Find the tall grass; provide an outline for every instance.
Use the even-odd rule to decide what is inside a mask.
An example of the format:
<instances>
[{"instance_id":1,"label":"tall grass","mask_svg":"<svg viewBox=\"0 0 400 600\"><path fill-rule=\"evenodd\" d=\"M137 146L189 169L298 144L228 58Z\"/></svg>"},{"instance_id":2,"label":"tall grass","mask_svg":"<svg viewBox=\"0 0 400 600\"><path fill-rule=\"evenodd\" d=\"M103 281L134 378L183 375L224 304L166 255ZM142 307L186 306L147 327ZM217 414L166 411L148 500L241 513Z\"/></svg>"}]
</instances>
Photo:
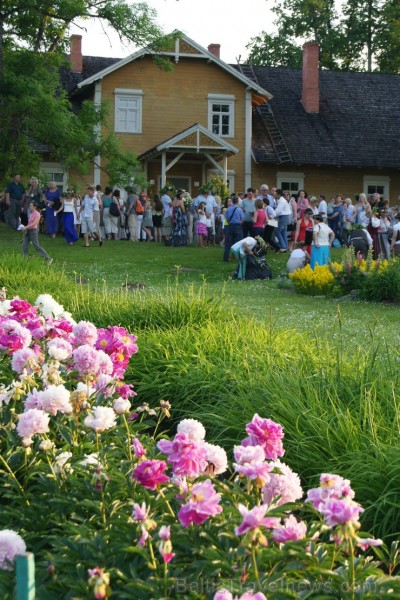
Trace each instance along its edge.
<instances>
[{"instance_id":1,"label":"tall grass","mask_svg":"<svg viewBox=\"0 0 400 600\"><path fill-rule=\"evenodd\" d=\"M213 439L228 449L245 437L244 427L255 412L280 422L285 428L286 461L301 477L306 486L315 485L321 472L335 472L352 480L359 501L367 508L363 521L379 535L395 534L399 529L400 477L398 389L399 381L397 353L371 336L368 348L355 345L349 349L290 330L275 332L269 327L262 327L256 321L233 318L219 323L209 322L195 331L188 327L160 332L148 331L139 353L132 364L127 377L135 384L141 400L155 403L161 398L169 400L179 418L191 416L202 421Z\"/></svg>"}]
</instances>

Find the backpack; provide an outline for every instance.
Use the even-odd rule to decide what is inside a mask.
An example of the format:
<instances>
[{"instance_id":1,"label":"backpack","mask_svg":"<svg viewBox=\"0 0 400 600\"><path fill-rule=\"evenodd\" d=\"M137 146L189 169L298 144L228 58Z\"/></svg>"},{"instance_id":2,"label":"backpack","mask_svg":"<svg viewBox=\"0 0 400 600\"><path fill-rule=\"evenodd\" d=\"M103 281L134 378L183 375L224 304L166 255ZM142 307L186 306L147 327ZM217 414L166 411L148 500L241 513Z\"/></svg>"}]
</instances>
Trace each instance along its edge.
<instances>
[{"instance_id":1,"label":"backpack","mask_svg":"<svg viewBox=\"0 0 400 600\"><path fill-rule=\"evenodd\" d=\"M139 198L138 200L137 198L135 206L135 210L136 214L144 214L144 208Z\"/></svg>"}]
</instances>

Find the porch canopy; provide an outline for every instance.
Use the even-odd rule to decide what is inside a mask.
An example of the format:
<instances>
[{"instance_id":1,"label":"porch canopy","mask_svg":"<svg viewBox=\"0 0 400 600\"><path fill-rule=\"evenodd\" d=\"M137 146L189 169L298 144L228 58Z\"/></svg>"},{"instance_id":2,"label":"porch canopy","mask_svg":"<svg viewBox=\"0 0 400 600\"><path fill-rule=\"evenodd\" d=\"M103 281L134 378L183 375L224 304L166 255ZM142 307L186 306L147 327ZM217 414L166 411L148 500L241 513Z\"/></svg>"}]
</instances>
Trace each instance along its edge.
<instances>
[{"instance_id":1,"label":"porch canopy","mask_svg":"<svg viewBox=\"0 0 400 600\"><path fill-rule=\"evenodd\" d=\"M240 151L219 136L213 133L201 125L197 123L157 145L140 155L138 158L143 164L147 172L147 163L151 160L161 158L161 186L163 187L166 183L168 171L182 159L193 161L200 162L202 166L203 180L204 185L206 178L206 166L208 162L216 169L226 183L228 176L228 158Z\"/></svg>"}]
</instances>

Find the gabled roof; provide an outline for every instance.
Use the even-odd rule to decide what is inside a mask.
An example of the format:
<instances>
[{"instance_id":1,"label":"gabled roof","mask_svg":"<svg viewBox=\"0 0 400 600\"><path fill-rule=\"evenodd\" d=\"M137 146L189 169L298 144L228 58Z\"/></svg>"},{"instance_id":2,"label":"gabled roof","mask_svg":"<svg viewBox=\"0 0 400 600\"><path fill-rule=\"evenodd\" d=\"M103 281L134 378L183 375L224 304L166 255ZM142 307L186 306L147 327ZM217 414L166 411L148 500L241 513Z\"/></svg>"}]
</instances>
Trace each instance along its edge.
<instances>
[{"instance_id":1,"label":"gabled roof","mask_svg":"<svg viewBox=\"0 0 400 600\"><path fill-rule=\"evenodd\" d=\"M268 88L274 98L268 103L273 113L278 128L291 155L292 164L327 165L367 168L400 168L400 75L319 70L320 110L317 114L306 113L301 102L302 74L300 69L269 67L253 67L254 75L261 86ZM257 163L279 163L266 124L260 115L260 110L255 108L253 122L253 154Z\"/></svg>"},{"instance_id":2,"label":"gabled roof","mask_svg":"<svg viewBox=\"0 0 400 600\"><path fill-rule=\"evenodd\" d=\"M201 125L197 123L180 132L141 154L138 158L141 161L147 160L154 157L164 151L169 151L194 153L207 152L219 155L231 155L236 154L240 151L217 135L213 133Z\"/></svg>"},{"instance_id":3,"label":"gabled roof","mask_svg":"<svg viewBox=\"0 0 400 600\"><path fill-rule=\"evenodd\" d=\"M188 57L196 59L206 59L210 62L214 63L244 84L259 95L266 101L272 97L267 90L244 75L237 70L214 55L187 36L175 30L172 34L180 34L175 43L175 51L155 51L149 46L138 51L125 58L118 61L89 76L78 84L79 88L92 84L107 75L134 61L146 55L154 55L156 54L167 57L173 57L177 63L180 57Z\"/></svg>"}]
</instances>

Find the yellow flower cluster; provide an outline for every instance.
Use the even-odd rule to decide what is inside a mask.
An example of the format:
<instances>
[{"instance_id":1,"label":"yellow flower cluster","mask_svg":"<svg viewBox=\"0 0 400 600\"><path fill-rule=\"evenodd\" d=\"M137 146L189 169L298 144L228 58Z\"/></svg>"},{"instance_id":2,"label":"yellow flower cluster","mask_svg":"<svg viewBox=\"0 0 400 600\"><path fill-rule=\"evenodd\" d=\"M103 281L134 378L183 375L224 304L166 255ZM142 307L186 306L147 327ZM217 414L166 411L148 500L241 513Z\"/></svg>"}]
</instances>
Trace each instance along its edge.
<instances>
[{"instance_id":1,"label":"yellow flower cluster","mask_svg":"<svg viewBox=\"0 0 400 600\"><path fill-rule=\"evenodd\" d=\"M299 293L310 295L324 295L330 293L334 287L335 278L328 265L322 266L316 266L313 271L309 265L307 265L301 269L297 269L294 273L289 275L293 283L295 290Z\"/></svg>"},{"instance_id":2,"label":"yellow flower cluster","mask_svg":"<svg viewBox=\"0 0 400 600\"><path fill-rule=\"evenodd\" d=\"M389 265L389 261L386 259L382 261L376 260L369 261L364 259L359 262L357 261L354 262L354 267L357 267L360 271L369 273L377 270L382 273Z\"/></svg>"}]
</instances>

